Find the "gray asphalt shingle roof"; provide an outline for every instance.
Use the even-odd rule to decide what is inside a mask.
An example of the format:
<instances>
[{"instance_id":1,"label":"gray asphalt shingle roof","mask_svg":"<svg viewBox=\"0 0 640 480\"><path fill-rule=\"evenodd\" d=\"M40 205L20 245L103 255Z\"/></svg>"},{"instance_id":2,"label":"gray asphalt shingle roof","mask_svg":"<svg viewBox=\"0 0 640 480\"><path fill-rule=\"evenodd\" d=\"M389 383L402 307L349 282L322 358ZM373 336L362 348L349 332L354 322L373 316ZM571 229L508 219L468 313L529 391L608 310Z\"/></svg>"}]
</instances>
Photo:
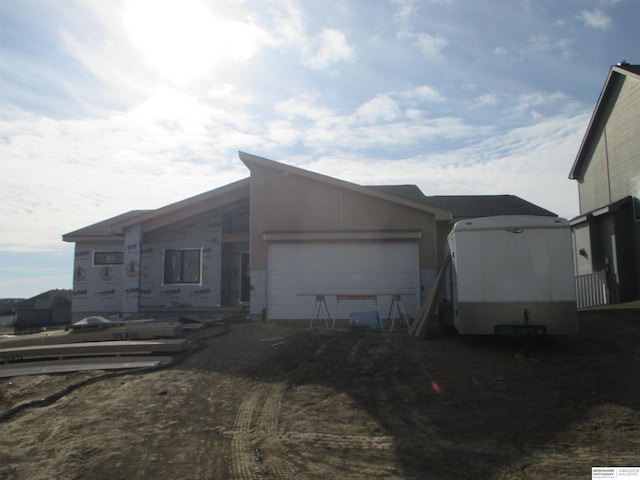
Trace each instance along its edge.
<instances>
[{"instance_id":1,"label":"gray asphalt shingle roof","mask_svg":"<svg viewBox=\"0 0 640 480\"><path fill-rule=\"evenodd\" d=\"M387 193L420 202L452 212L454 219L504 215L526 215L557 216L556 214L514 195L447 195L425 196L416 185L388 185L386 186L374 186L370 187Z\"/></svg>"}]
</instances>

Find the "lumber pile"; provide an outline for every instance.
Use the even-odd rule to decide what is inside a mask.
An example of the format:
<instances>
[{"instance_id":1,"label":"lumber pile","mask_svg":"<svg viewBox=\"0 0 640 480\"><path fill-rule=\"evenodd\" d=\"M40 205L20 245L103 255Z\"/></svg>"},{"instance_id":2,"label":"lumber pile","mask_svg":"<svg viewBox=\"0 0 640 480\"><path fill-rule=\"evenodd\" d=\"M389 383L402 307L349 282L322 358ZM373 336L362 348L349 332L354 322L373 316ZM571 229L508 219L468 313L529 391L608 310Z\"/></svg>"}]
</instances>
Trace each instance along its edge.
<instances>
[{"instance_id":1,"label":"lumber pile","mask_svg":"<svg viewBox=\"0 0 640 480\"><path fill-rule=\"evenodd\" d=\"M25 346L50 345L117 340L137 340L161 338L171 338L179 336L183 330L182 324L178 322L161 322L145 320L114 322L104 319L106 322L94 323L81 323L82 321L72 325L69 330L51 331L0 339L0 349Z\"/></svg>"},{"instance_id":2,"label":"lumber pile","mask_svg":"<svg viewBox=\"0 0 640 480\"><path fill-rule=\"evenodd\" d=\"M131 320L111 320L94 315L72 325L68 330L44 332L36 334L0 338L0 378L18 375L28 375L86 370L143 368L167 363L173 355L185 352L192 344L188 339L176 338L186 330L222 325L219 319L183 321Z\"/></svg>"},{"instance_id":3,"label":"lumber pile","mask_svg":"<svg viewBox=\"0 0 640 480\"><path fill-rule=\"evenodd\" d=\"M39 375L57 373L65 373L81 371L102 370L117 370L132 369L156 367L167 364L172 361L172 357L166 356L129 356L125 357L99 357L36 361L12 363L0 365L0 378L4 378L27 375Z\"/></svg>"},{"instance_id":4,"label":"lumber pile","mask_svg":"<svg viewBox=\"0 0 640 480\"><path fill-rule=\"evenodd\" d=\"M59 359L73 357L108 356L141 355L149 355L159 353L178 353L184 351L190 343L187 339L158 339L154 340L130 340L95 342L87 342L63 344L10 347L0 349L0 362L8 362L52 358Z\"/></svg>"}]
</instances>

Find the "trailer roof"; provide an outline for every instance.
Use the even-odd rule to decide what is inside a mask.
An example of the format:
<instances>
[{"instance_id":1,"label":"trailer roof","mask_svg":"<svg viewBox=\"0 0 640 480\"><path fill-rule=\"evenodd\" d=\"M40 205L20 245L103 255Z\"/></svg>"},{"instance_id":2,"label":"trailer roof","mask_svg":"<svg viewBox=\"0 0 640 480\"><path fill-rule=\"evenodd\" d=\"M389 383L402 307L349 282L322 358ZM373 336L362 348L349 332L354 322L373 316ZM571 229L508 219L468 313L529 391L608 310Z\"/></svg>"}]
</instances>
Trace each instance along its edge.
<instances>
[{"instance_id":1,"label":"trailer roof","mask_svg":"<svg viewBox=\"0 0 640 480\"><path fill-rule=\"evenodd\" d=\"M545 216L521 215L508 215L506 216L497 216L476 218L464 220L455 223L452 230L457 232L462 231L504 229L521 229L544 228L570 228L570 224L568 220L562 218Z\"/></svg>"}]
</instances>

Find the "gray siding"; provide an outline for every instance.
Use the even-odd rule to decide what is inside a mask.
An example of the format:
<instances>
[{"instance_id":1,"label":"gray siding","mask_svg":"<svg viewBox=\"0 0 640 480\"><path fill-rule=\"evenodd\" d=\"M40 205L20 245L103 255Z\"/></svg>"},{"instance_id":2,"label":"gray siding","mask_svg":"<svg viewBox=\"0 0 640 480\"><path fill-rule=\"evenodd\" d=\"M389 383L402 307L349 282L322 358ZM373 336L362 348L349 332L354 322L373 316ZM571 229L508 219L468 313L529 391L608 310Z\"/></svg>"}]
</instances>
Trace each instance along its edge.
<instances>
[{"instance_id":1,"label":"gray siding","mask_svg":"<svg viewBox=\"0 0 640 480\"><path fill-rule=\"evenodd\" d=\"M599 129L598 139L595 143L590 161L579 184L580 211L583 213L589 212L610 203L608 171L607 165L606 146L604 130Z\"/></svg>"},{"instance_id":2,"label":"gray siding","mask_svg":"<svg viewBox=\"0 0 640 480\"><path fill-rule=\"evenodd\" d=\"M607 107L611 110L603 113L604 124L597 127L592 149L588 154L590 158L579 184L580 204L581 213L586 213L621 199L634 193L634 184L640 176L640 81L631 77L624 77L620 84L618 94L613 107Z\"/></svg>"},{"instance_id":3,"label":"gray siding","mask_svg":"<svg viewBox=\"0 0 640 480\"><path fill-rule=\"evenodd\" d=\"M626 76L613 113L607 124L607 143L610 168L611 198L612 203L633 194L632 179L640 176L640 81Z\"/></svg>"}]
</instances>

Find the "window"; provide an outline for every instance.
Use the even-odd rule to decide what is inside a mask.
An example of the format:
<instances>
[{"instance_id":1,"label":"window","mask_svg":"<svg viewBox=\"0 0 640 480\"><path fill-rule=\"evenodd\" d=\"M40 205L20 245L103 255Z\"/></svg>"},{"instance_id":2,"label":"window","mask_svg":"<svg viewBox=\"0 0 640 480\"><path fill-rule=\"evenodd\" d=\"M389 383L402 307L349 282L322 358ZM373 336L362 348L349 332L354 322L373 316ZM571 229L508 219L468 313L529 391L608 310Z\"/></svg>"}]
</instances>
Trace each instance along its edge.
<instances>
[{"instance_id":1,"label":"window","mask_svg":"<svg viewBox=\"0 0 640 480\"><path fill-rule=\"evenodd\" d=\"M94 265L122 265L124 256L123 252L99 252L95 251L94 254Z\"/></svg>"},{"instance_id":2,"label":"window","mask_svg":"<svg viewBox=\"0 0 640 480\"><path fill-rule=\"evenodd\" d=\"M180 283L193 284L200 284L201 260L201 249L182 249L178 250L169 249L164 252L164 284L176 284Z\"/></svg>"}]
</instances>

